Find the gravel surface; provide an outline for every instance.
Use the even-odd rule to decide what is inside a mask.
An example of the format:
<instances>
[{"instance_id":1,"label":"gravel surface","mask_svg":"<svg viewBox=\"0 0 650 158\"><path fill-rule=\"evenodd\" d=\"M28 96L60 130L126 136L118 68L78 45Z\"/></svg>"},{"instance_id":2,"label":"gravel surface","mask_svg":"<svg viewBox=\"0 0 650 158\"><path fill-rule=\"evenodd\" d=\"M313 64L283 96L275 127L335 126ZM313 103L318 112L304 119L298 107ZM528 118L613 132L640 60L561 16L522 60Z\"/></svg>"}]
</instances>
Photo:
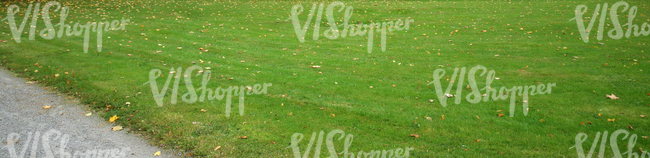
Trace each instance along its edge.
<instances>
[{"instance_id":1,"label":"gravel surface","mask_svg":"<svg viewBox=\"0 0 650 158\"><path fill-rule=\"evenodd\" d=\"M117 125L107 122L96 115L84 116L91 112L74 100L68 99L64 96L30 83L23 79L15 77L12 72L0 67L0 157L4 158L23 157L139 157L173 157L173 154L150 145L140 138L123 130L119 131L112 131L111 128ZM158 151L163 153L159 156L153 156ZM48 109L44 109L43 106L52 106Z\"/></svg>"}]
</instances>

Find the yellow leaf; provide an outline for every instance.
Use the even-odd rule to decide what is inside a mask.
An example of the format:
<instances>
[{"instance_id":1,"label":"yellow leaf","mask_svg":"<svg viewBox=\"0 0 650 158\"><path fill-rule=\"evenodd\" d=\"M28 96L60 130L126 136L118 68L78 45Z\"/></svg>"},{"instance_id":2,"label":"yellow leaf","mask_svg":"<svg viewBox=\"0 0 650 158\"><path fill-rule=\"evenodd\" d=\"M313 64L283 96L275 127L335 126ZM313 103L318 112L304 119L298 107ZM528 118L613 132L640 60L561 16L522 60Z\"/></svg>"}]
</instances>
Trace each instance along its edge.
<instances>
[{"instance_id":1,"label":"yellow leaf","mask_svg":"<svg viewBox=\"0 0 650 158\"><path fill-rule=\"evenodd\" d=\"M207 112L207 110L203 109L201 109L201 112Z\"/></svg>"},{"instance_id":2,"label":"yellow leaf","mask_svg":"<svg viewBox=\"0 0 650 158\"><path fill-rule=\"evenodd\" d=\"M51 106L43 106L43 109L47 109L51 108Z\"/></svg>"},{"instance_id":3,"label":"yellow leaf","mask_svg":"<svg viewBox=\"0 0 650 158\"><path fill-rule=\"evenodd\" d=\"M152 155L156 156L160 156L162 154L160 153L162 152L158 151Z\"/></svg>"},{"instance_id":4,"label":"yellow leaf","mask_svg":"<svg viewBox=\"0 0 650 158\"><path fill-rule=\"evenodd\" d=\"M123 127L121 126L116 126L111 129L114 131L119 131L123 129Z\"/></svg>"},{"instance_id":5,"label":"yellow leaf","mask_svg":"<svg viewBox=\"0 0 650 158\"><path fill-rule=\"evenodd\" d=\"M91 116L93 114L91 113L87 113L89 114L85 114L85 116Z\"/></svg>"},{"instance_id":6,"label":"yellow leaf","mask_svg":"<svg viewBox=\"0 0 650 158\"><path fill-rule=\"evenodd\" d=\"M119 119L118 118L120 117L118 117L116 115L112 116L109 120L109 122L113 122L114 124L115 120Z\"/></svg>"},{"instance_id":7,"label":"yellow leaf","mask_svg":"<svg viewBox=\"0 0 650 158\"><path fill-rule=\"evenodd\" d=\"M335 114L331 114L331 116L335 117Z\"/></svg>"}]
</instances>

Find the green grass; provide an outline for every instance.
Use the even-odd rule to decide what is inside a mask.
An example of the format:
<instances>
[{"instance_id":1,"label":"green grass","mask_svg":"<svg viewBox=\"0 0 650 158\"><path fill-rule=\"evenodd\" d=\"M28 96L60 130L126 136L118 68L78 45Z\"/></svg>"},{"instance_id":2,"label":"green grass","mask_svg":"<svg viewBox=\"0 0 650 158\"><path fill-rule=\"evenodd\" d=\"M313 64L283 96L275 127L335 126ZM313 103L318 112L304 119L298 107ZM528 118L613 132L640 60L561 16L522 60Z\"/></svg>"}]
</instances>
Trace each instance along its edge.
<instances>
[{"instance_id":1,"label":"green grass","mask_svg":"<svg viewBox=\"0 0 650 158\"><path fill-rule=\"evenodd\" d=\"M101 114L106 119L114 115L121 117L116 122L148 137L157 146L184 151L187 156L210 157L289 157L293 155L289 146L293 133L306 134L300 145L302 153L313 132L340 130L355 136L351 152L413 147L412 157L576 157L574 137L581 132L589 134L589 140L582 145L588 150L597 132L625 129L640 136L650 135L648 119L638 116L650 114L650 59L646 59L650 37L644 36L614 40L606 36L602 41L595 40L597 21L589 43L581 41L575 21L571 21L576 5L585 4L590 8L584 17L590 17L596 4L613 3L618 1L535 1L531 2L499 1L483 2L467 1L421 2L399 1L344 1L345 5L355 7L351 23L363 23L413 19L410 29L387 34L387 50L382 52L376 32L372 54L366 51L367 36L355 36L330 40L321 35L327 26L323 18L320 40L312 41L313 26L308 29L304 44L298 41L289 16L292 5L301 4L305 9L300 17L302 25L313 2L282 1L272 2L206 1L196 2L128 1L59 1L72 8L66 22L77 23L131 19L125 30L104 32L103 48L100 53L94 48L96 35L91 33L89 53L83 53L83 37L71 36L46 40L39 37L30 41L25 33L20 44L14 41L5 20L0 25L0 46L0 64L25 77L73 96ZM517 107L514 117L508 117L509 100L489 101L472 104L463 99L460 104L454 104L451 97L446 108L440 105L432 84L428 85L435 69L445 69L449 77L454 68L470 68L480 64L497 73L492 88L557 83L550 94L530 96L528 116L521 114L521 97L517 97ZM235 96L231 116L225 117L225 100L170 104L171 89L167 91L163 107L156 106L148 80L151 69L160 69L166 76L171 68L194 66L211 67L212 75L208 88L273 83L266 94L246 96L244 116L239 115ZM650 9L644 1L626 1L639 9L634 23L640 25L649 19ZM639 137L635 148L650 149L650 139ZM18 4L24 13L27 3L2 2L3 6ZM619 139L619 148L625 152L627 140ZM619 12L619 20L625 24L627 12ZM182 81L178 91L181 95L188 91ZM194 88L200 87L200 77L193 77ZM614 93L620 100L605 99L605 95ZM485 86L485 77L478 77L479 88ZM160 89L167 76L157 79ZM337 150L342 150L343 141L336 141ZM324 146L320 156L330 156ZM1 7L0 12L4 19L7 7ZM38 31L44 26L39 17ZM312 69L311 65L321 65L320 69ZM463 88L463 97L471 92ZM608 145L606 155L613 156ZM335 18L341 18L343 13L336 13ZM51 19L57 25L59 17ZM450 82L442 80L444 88ZM606 25L605 32L614 27ZM201 53L200 47L210 51ZM408 137L417 133L419 138ZM499 118L500 109L505 116Z\"/></svg>"}]
</instances>

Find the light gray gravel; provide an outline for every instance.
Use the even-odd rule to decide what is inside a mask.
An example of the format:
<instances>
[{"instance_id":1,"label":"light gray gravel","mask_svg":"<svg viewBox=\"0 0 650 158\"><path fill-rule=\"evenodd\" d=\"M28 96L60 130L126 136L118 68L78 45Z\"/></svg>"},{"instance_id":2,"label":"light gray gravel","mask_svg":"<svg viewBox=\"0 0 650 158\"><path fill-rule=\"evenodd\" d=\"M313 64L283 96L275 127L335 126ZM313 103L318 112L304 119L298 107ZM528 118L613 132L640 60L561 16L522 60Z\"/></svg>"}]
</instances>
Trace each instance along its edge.
<instances>
[{"instance_id":1,"label":"light gray gravel","mask_svg":"<svg viewBox=\"0 0 650 158\"><path fill-rule=\"evenodd\" d=\"M112 131L111 128L116 125L105 121L94 114L90 116L85 116L89 111L74 100L68 99L63 95L59 95L36 85L27 83L24 79L18 78L4 68L0 67L0 158L25 157L62 157L83 157L172 157L173 154L150 145L140 138L123 130L119 131ZM156 151L162 151L162 156L152 156ZM51 106L51 109L44 109L43 106Z\"/></svg>"}]
</instances>

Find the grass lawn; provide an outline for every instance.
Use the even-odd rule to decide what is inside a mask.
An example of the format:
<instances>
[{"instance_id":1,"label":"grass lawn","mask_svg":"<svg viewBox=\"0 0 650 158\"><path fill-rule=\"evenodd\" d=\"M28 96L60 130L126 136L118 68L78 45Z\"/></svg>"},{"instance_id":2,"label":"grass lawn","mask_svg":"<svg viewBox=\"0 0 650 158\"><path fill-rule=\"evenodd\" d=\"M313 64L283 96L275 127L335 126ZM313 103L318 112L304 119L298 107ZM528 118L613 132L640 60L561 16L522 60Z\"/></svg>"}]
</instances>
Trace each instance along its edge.
<instances>
[{"instance_id":1,"label":"grass lawn","mask_svg":"<svg viewBox=\"0 0 650 158\"><path fill-rule=\"evenodd\" d=\"M314 133L341 130L354 136L349 148L350 153L413 148L409 154L413 157L577 157L575 136L583 132L589 136L582 146L587 154L598 132L613 132L620 129L639 136L632 150L639 154L650 149L650 124L644 115L650 115L650 61L647 57L650 37L642 35L613 39L607 33L616 27L607 11L602 41L597 39L600 14L595 21L588 42L584 42L574 18L576 6L585 4L588 8L583 17L587 26L598 3L611 5L618 1L456 1L341 1L347 7L354 7L349 24L385 22L412 19L407 29L386 32L383 52L380 32L373 32L372 52L368 53L368 34L328 39L324 32L329 28L326 12L331 2L301 1L252 2L242 1L198 1L194 2L149 0L95 1L57 1L70 8L65 24L107 21L129 19L123 30L117 29L102 32L101 53L97 48L97 32L90 31L89 46L84 54L84 35L61 36L48 40L38 36L46 26L39 15L34 40L29 40L31 16L22 31L21 42L16 43L7 19L0 23L0 65L44 86L52 87L79 100L107 120L113 116L119 117L115 122L136 133L142 133L155 145L185 152L185 156L206 157L294 157L290 143L295 132L305 135L298 145L300 153L304 153ZM191 96L190 89L200 89L205 74L194 70L185 78L186 69L196 65L205 72L212 71L206 88L226 90L230 87L247 90L246 86L269 83L266 93L245 95L244 112L241 116L239 96L230 96L232 109L226 113L228 96L191 102L182 100ZM510 117L510 97L495 100L491 98L472 103L465 97L473 93L483 94L490 88L494 89L554 84L542 94L514 97L514 116ZM314 2L324 4L318 40L314 40L314 17L301 44L290 17L293 5L303 5L304 11L298 17L303 27ZM481 70L475 75L477 88L468 88L467 73L452 77L455 68L464 68L468 71L478 65L494 71L496 79L488 86ZM650 8L647 1L625 1L638 9L634 23L640 27L649 22ZM453 82L450 94L456 95L442 105L434 83L434 71L441 69L447 72L438 79L444 91ZM29 3L4 0L0 9L0 19L6 18L9 5L16 4L21 8L14 19L19 26ZM160 92L169 76L174 75L167 91L162 93L162 107L155 101L154 93ZM336 134L333 143L337 153L342 152L345 144L341 134ZM628 141L623 135L617 136L620 153L628 151ZM156 83L159 92L152 91L150 72L160 69ZM338 12L341 7L336 6L333 18L342 26L345 11ZM622 25L628 22L628 11L622 11L622 5L618 10L618 19ZM60 14L53 6L50 11L52 24L59 24ZM607 137L605 156L610 157L616 154ZM324 140L319 156L331 156ZM172 105L174 82L178 82L176 103ZM608 99L605 94L614 94L621 99ZM528 109L522 108L524 102L528 102Z\"/></svg>"}]
</instances>

